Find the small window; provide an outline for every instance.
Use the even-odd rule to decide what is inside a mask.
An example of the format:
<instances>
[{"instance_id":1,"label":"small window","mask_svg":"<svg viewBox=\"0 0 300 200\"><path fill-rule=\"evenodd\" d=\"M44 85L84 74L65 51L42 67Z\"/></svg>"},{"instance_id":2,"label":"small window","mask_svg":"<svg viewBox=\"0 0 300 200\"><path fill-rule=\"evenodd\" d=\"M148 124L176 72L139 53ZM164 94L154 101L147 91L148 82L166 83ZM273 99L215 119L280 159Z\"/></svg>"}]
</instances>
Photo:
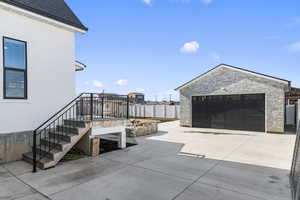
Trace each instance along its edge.
<instances>
[{"instance_id":1,"label":"small window","mask_svg":"<svg viewBox=\"0 0 300 200\"><path fill-rule=\"evenodd\" d=\"M3 60L4 66L4 99L27 99L27 47L26 42L13 39L4 37L3 40L3 48L4 56Z\"/></svg>"}]
</instances>

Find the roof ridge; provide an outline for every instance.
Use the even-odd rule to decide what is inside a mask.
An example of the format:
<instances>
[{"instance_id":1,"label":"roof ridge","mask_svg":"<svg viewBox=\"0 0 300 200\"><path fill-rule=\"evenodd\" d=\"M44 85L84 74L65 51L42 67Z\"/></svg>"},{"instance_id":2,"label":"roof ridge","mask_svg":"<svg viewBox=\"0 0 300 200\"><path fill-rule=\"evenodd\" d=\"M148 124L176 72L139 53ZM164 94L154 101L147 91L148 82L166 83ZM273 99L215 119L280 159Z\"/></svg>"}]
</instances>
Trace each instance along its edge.
<instances>
[{"instance_id":1,"label":"roof ridge","mask_svg":"<svg viewBox=\"0 0 300 200\"><path fill-rule=\"evenodd\" d=\"M220 67L224 67L223 66L239 70L250 73L262 76L269 78L274 79L281 81L286 82L290 85L289 86L291 85L291 81L283 79L268 75L256 72L249 70L243 68L237 67L223 63L220 64L206 72L200 75L185 83L175 89L176 90L178 90L183 87L189 84L203 76L216 69Z\"/></svg>"}]
</instances>

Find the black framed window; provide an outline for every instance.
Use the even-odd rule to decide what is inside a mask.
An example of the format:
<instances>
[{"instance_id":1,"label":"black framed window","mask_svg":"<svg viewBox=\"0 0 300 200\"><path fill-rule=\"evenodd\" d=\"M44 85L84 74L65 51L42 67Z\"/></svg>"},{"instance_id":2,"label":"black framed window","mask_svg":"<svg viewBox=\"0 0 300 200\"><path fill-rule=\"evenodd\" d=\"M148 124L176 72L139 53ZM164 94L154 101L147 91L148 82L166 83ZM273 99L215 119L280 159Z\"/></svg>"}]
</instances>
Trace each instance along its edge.
<instances>
[{"instance_id":1,"label":"black framed window","mask_svg":"<svg viewBox=\"0 0 300 200\"><path fill-rule=\"evenodd\" d=\"M4 77L4 99L27 99L27 43L24 41L14 39L6 37L3 37L3 55Z\"/></svg>"}]
</instances>

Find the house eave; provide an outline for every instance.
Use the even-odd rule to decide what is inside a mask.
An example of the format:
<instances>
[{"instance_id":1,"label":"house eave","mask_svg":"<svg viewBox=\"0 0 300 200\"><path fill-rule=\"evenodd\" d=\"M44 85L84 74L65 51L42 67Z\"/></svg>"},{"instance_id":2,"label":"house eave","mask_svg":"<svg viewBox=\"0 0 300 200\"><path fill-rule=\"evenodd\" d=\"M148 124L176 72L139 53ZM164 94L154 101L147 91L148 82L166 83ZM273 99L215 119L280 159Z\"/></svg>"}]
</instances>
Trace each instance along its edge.
<instances>
[{"instance_id":1,"label":"house eave","mask_svg":"<svg viewBox=\"0 0 300 200\"><path fill-rule=\"evenodd\" d=\"M75 61L75 71L83 71L87 66L84 64L78 61Z\"/></svg>"},{"instance_id":2,"label":"house eave","mask_svg":"<svg viewBox=\"0 0 300 200\"><path fill-rule=\"evenodd\" d=\"M88 29L86 27L82 28L76 27L76 26L65 23L39 14L33 12L19 7L18 6L9 4L5 2L0 2L0 8L9 11L34 19L48 24L53 25L57 27L63 28L69 31L71 31L77 33L84 34L86 33Z\"/></svg>"}]
</instances>

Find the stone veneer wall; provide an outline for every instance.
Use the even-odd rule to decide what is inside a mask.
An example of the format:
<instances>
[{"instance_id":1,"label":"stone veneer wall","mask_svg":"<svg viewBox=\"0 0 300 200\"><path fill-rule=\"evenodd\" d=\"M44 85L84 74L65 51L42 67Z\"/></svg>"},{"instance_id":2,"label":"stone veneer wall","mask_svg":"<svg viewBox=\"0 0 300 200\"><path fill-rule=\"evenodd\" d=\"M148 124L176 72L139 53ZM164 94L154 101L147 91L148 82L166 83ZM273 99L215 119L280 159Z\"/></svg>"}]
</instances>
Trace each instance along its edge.
<instances>
[{"instance_id":1,"label":"stone veneer wall","mask_svg":"<svg viewBox=\"0 0 300 200\"><path fill-rule=\"evenodd\" d=\"M131 128L126 128L126 132L128 137L134 137L145 136L159 132L158 131L158 123L154 122L150 122L152 123L147 123L142 126L135 127Z\"/></svg>"},{"instance_id":2,"label":"stone veneer wall","mask_svg":"<svg viewBox=\"0 0 300 200\"><path fill-rule=\"evenodd\" d=\"M199 80L185 87L180 90L181 114L181 120L180 122L181 126L185 126L192 127L192 96L220 95L241 94L255 94L264 93L266 100L266 131L271 132L284 133L285 91L289 89L287 84L281 83L265 78L222 67L207 74Z\"/></svg>"}]
</instances>

